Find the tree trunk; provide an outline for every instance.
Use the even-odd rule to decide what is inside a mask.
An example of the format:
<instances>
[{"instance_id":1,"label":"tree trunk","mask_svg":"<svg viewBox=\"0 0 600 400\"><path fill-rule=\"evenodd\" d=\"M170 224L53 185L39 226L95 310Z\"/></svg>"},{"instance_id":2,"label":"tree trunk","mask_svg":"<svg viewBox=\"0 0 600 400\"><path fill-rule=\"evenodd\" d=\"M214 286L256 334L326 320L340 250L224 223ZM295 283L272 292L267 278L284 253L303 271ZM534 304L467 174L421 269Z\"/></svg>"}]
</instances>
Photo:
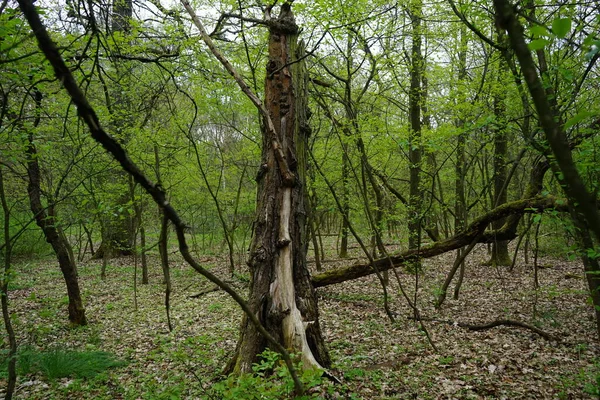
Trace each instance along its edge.
<instances>
[{"instance_id":1,"label":"tree trunk","mask_svg":"<svg viewBox=\"0 0 600 400\"><path fill-rule=\"evenodd\" d=\"M102 241L98 249L91 259L108 259L123 256L127 256L132 254L132 225L133 220L128 211L123 213L119 212L116 218L111 211L110 216L106 218L102 231ZM131 198L127 194L120 197L117 202L116 208L127 208ZM120 173L116 175L126 177Z\"/></svg>"},{"instance_id":2,"label":"tree trunk","mask_svg":"<svg viewBox=\"0 0 600 400\"><path fill-rule=\"evenodd\" d=\"M132 0L115 0L113 3L113 10L112 29L114 32L123 31L128 32L131 28L132 8Z\"/></svg>"},{"instance_id":3,"label":"tree trunk","mask_svg":"<svg viewBox=\"0 0 600 400\"><path fill-rule=\"evenodd\" d=\"M11 400L15 391L17 376L16 364L17 358L17 347L16 336L13 328L10 310L9 309L9 299L8 294L9 276L11 265L11 246L12 248L10 233L10 209L6 200L4 185L4 179L1 165L0 168L0 202L2 207L4 220L3 223L3 273L0 282L1 305L4 325L8 336L9 346L7 369L8 374L6 387L5 400ZM4 109L6 102L6 96L2 96L4 97L2 105ZM0 127L2 120L3 116L0 116Z\"/></svg>"},{"instance_id":4,"label":"tree trunk","mask_svg":"<svg viewBox=\"0 0 600 400\"><path fill-rule=\"evenodd\" d=\"M465 186L466 169L466 160L465 147L467 135L464 131L465 119L465 115L460 115L456 120L455 124L459 132L457 139L456 150L455 181L455 205L454 232L455 234L463 230L467 222ZM459 64L459 71L458 76L459 84L463 85L467 77L466 62L468 41L466 27L462 24L460 30L460 46L458 54ZM458 299L463 280L464 280L465 262L461 255L464 249L458 248L456 254L456 260L461 260L458 280L455 287L453 298ZM466 100L462 86L459 89L461 103Z\"/></svg>"},{"instance_id":5,"label":"tree trunk","mask_svg":"<svg viewBox=\"0 0 600 400\"><path fill-rule=\"evenodd\" d=\"M600 266L597 258L589 257L587 250L581 250L581 258L584 265L585 273L586 278L590 292L590 296L593 304L596 320L596 327L597 333L600 338ZM573 210L571 214L576 228L580 249L593 249L595 248L593 239L586 225L585 220L582 215Z\"/></svg>"},{"instance_id":6,"label":"tree trunk","mask_svg":"<svg viewBox=\"0 0 600 400\"><path fill-rule=\"evenodd\" d=\"M134 218L133 213L129 211L129 205L133 200L125 190L115 201L114 207L119 212L111 212L107 215L102 235L102 242L96 254L93 258L98 259L111 258L132 255ZM113 60L113 65L117 73L117 83L110 95L111 102L107 97L107 107L111 116L111 124L114 131L122 141L127 142L127 128L132 126L130 116L132 107L131 100L123 91L122 86L127 78L127 72L118 72L125 69L118 62ZM120 32L125 35L131 30L132 8L132 0L115 0L112 5L112 15L111 28L113 32ZM116 181L123 181L128 176L123 171L119 171L109 178Z\"/></svg>"},{"instance_id":7,"label":"tree trunk","mask_svg":"<svg viewBox=\"0 0 600 400\"><path fill-rule=\"evenodd\" d=\"M142 284L149 284L148 269L147 257L146 250L146 239L145 228L142 226L140 226L140 236L141 256L142 278Z\"/></svg>"},{"instance_id":8,"label":"tree trunk","mask_svg":"<svg viewBox=\"0 0 600 400\"><path fill-rule=\"evenodd\" d=\"M505 120L505 95L502 83L503 72L507 66L503 58L500 58L498 64L498 81L499 87L495 89L495 93L493 97L495 121L494 132L494 175L493 179L494 195L494 201L493 208L497 207L507 202L507 172L506 163L508 154L506 125ZM489 262L490 265L507 266L511 265L512 261L508 252L508 241L499 240L492 242L492 249L491 258ZM493 223L493 229L500 229L504 224L506 220L498 220Z\"/></svg>"},{"instance_id":9,"label":"tree trunk","mask_svg":"<svg viewBox=\"0 0 600 400\"><path fill-rule=\"evenodd\" d=\"M340 258L348 258L348 241L349 233L348 222L350 217L349 194L349 173L348 146L345 141L342 145L342 185L343 183L342 192L342 211L343 215L341 224L342 224L340 233L341 237L340 249L338 254Z\"/></svg>"},{"instance_id":10,"label":"tree trunk","mask_svg":"<svg viewBox=\"0 0 600 400\"><path fill-rule=\"evenodd\" d=\"M410 73L411 79L409 95L409 116L410 122L409 145L409 170L410 176L409 191L408 224L409 238L408 243L409 249L414 249L420 247L421 215L423 199L423 194L421 186L421 162L422 154L421 131L421 106L422 88L421 88L423 65L423 58L421 50L421 36L422 4L420 1L416 1L410 12L410 16L412 28L411 69Z\"/></svg>"},{"instance_id":11,"label":"tree trunk","mask_svg":"<svg viewBox=\"0 0 600 400\"><path fill-rule=\"evenodd\" d=\"M69 301L68 309L69 319L73 325L86 325L85 309L81 298L76 267L75 262L71 255L70 244L66 241L65 236L60 234L60 229L56 224L56 217L53 211L53 207L49 207L47 212L41 200L41 177L37 151L33 141L33 135L30 133L26 151L27 156L28 188L28 194L30 202L30 207L35 217L37 225L42 229L46 240L52 247L55 253L66 284ZM41 94L36 93L36 101L41 102ZM48 199L48 203L52 204L52 199Z\"/></svg>"},{"instance_id":12,"label":"tree trunk","mask_svg":"<svg viewBox=\"0 0 600 400\"><path fill-rule=\"evenodd\" d=\"M277 138L272 138L267 129L263 135L261 173L258 180L257 211L249 262L251 280L248 304L267 330L287 348L301 354L304 368L327 367L330 362L319 325L317 301L306 265L307 242L306 237L305 184L304 174L306 170L305 141L309 131L307 120L306 89L306 79L301 61L296 62L301 56L302 49L296 43L298 30L293 17L290 4L285 2L277 19L269 20L269 56L265 89L265 99L266 107L275 127ZM236 374L252 372L252 363L257 362L257 355L264 351L266 343L253 324L244 316L235 357L230 366ZM280 166L286 162L295 179L290 180L288 175Z\"/></svg>"}]
</instances>

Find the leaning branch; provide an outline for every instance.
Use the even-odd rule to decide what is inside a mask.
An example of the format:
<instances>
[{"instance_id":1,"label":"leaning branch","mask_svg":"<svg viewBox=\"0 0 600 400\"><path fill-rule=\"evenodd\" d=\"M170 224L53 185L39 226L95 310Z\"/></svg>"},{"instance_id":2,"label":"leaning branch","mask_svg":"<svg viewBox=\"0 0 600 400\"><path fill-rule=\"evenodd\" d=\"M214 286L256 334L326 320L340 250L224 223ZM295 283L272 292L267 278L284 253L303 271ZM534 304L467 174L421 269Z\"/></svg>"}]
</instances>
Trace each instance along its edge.
<instances>
[{"instance_id":1,"label":"leaning branch","mask_svg":"<svg viewBox=\"0 0 600 400\"><path fill-rule=\"evenodd\" d=\"M436 242L418 249L409 250L401 254L376 260L372 264L357 264L346 267L325 272L312 277L313 287L320 287L343 282L367 276L377 271L382 272L420 259L429 258L466 246L479 236L478 243L487 243L496 240L507 240L512 239L517 235L513 232L501 230L493 232L485 232L486 227L492 222L514 214L523 213L536 213L549 208L555 208L566 212L566 201L559 200L552 196L542 197L540 196L528 199L523 199L502 205L492 210L475 220L461 232L450 238Z\"/></svg>"}]
</instances>

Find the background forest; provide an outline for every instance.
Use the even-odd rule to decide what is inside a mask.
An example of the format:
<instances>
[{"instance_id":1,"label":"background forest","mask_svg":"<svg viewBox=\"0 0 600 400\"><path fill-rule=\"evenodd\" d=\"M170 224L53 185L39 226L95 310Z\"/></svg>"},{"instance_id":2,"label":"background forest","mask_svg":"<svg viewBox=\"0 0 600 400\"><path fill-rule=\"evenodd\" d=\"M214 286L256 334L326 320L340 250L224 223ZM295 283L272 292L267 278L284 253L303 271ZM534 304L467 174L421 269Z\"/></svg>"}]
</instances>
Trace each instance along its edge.
<instances>
[{"instance_id":1,"label":"background forest","mask_svg":"<svg viewBox=\"0 0 600 400\"><path fill-rule=\"evenodd\" d=\"M4 363L0 371L6 398L259 398L592 398L600 395L599 335L600 331L600 215L598 211L600 102L600 6L594 1L422 1L229 1L91 0L43 1L0 1L0 197L2 208L2 312L6 334L0 341ZM290 248L290 281L278 267ZM44 39L44 25L56 47Z\"/></svg>"}]
</instances>

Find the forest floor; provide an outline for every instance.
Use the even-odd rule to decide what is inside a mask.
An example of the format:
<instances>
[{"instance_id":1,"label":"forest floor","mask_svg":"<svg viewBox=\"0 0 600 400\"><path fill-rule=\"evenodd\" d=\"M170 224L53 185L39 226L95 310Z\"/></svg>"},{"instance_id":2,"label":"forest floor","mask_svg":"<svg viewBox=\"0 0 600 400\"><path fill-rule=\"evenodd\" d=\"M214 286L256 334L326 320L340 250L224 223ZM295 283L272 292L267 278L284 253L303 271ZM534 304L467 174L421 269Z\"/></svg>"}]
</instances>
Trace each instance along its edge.
<instances>
[{"instance_id":1,"label":"forest floor","mask_svg":"<svg viewBox=\"0 0 600 400\"><path fill-rule=\"evenodd\" d=\"M400 293L395 278L390 281L390 307L397 320L392 324L384 312L381 288L375 276L318 289L322 327L333 363L331 372L343 382L335 384L325 380L311 389L312 396L323 398L382 399L571 399L596 398L600 379L600 352L592 309L589 304L582 266L576 262L545 258L539 259L539 289L534 289L532 266L519 261L514 271L482 265L488 254L483 246L467 259L466 275L459 300L453 300L451 292L441 310L434 310L433 299L453 261L453 253L424 261L416 298L427 330L437 350L433 348L417 323L409 318L414 314ZM137 309L134 301L133 258L111 260L106 281L100 279L100 263L93 261L82 263L79 270L89 326L71 330L66 320L66 295L59 268L53 259L15 263L16 276L9 294L19 345L42 349L60 348L107 351L128 362L126 366L109 370L89 379L65 378L50 380L39 374L20 376L17 383L16 399L175 399L218 398L211 386L222 378L219 374L235 348L241 312L225 292L213 291L196 298L189 297L213 286L172 254L171 270L173 283L171 303L173 331L169 332L165 314L163 276L156 257L150 257L150 285L136 285ZM454 323L485 324L498 319L508 319L529 323L556 338L548 341L530 330L503 326L476 332L465 329ZM201 256L200 262L224 278L227 274L225 257ZM415 298L415 275L399 269L400 280L410 297ZM241 294L247 291L246 272L242 271L234 281ZM358 261L351 259L326 262L323 268L334 268Z\"/></svg>"}]
</instances>

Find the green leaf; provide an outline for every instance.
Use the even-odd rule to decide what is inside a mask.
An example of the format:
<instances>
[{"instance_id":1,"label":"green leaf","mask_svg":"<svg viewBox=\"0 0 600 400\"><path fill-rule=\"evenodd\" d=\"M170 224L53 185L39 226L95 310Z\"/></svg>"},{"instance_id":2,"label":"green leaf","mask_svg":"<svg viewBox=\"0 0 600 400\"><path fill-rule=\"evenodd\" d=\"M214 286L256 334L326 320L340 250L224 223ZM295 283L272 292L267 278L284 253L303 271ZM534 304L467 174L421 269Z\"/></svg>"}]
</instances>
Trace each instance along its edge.
<instances>
[{"instance_id":1,"label":"green leaf","mask_svg":"<svg viewBox=\"0 0 600 400\"><path fill-rule=\"evenodd\" d=\"M559 38L564 38L570 31L572 22L570 18L562 18L558 17L553 20L552 25L552 30L555 36Z\"/></svg>"},{"instance_id":2,"label":"green leaf","mask_svg":"<svg viewBox=\"0 0 600 400\"><path fill-rule=\"evenodd\" d=\"M541 25L533 25L530 29L530 33L532 37L539 38L539 37L550 36L546 27Z\"/></svg>"},{"instance_id":3,"label":"green leaf","mask_svg":"<svg viewBox=\"0 0 600 400\"><path fill-rule=\"evenodd\" d=\"M529 49L532 50L540 50L544 48L549 42L547 39L534 39L536 40L532 40L528 45Z\"/></svg>"},{"instance_id":4,"label":"green leaf","mask_svg":"<svg viewBox=\"0 0 600 400\"><path fill-rule=\"evenodd\" d=\"M591 116L596 115L592 112L588 111L582 111L577 114L565 122L564 129L566 130L577 124L583 120Z\"/></svg>"}]
</instances>

